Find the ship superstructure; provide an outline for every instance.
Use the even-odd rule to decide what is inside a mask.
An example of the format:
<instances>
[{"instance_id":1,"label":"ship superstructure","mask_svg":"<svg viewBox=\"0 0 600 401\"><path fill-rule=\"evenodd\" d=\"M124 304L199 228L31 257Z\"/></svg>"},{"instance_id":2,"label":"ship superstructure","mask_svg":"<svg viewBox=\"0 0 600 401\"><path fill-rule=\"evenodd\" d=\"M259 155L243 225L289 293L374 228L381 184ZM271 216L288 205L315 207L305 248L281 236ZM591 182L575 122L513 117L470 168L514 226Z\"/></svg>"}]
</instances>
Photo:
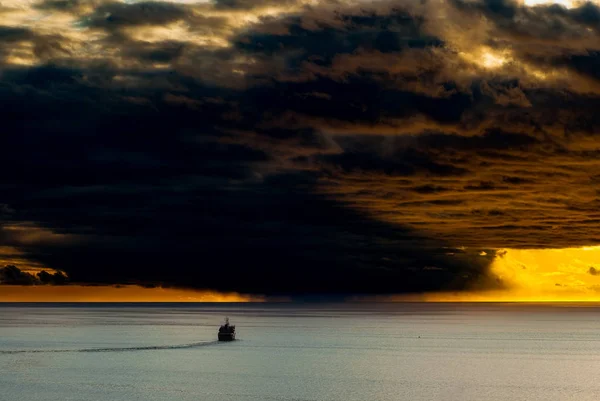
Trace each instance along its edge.
<instances>
[{"instance_id":1,"label":"ship superstructure","mask_svg":"<svg viewBox=\"0 0 600 401\"><path fill-rule=\"evenodd\" d=\"M218 340L221 341L231 341L235 340L235 325L230 325L229 322L229 318L227 317L225 318L225 322L224 324L220 326L218 333Z\"/></svg>"}]
</instances>

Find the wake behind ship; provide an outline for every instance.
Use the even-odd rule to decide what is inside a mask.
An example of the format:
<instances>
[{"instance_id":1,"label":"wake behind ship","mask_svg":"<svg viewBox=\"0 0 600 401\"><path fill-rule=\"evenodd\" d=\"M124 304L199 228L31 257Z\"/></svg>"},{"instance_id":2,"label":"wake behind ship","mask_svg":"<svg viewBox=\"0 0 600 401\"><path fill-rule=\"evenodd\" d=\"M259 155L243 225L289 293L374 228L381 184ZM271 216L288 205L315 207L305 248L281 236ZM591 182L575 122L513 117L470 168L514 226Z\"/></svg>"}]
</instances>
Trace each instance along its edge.
<instances>
[{"instance_id":1,"label":"wake behind ship","mask_svg":"<svg viewBox=\"0 0 600 401\"><path fill-rule=\"evenodd\" d=\"M218 334L218 340L221 341L231 341L235 340L235 325L230 325L229 322L229 318L225 318L225 324L220 326Z\"/></svg>"}]
</instances>

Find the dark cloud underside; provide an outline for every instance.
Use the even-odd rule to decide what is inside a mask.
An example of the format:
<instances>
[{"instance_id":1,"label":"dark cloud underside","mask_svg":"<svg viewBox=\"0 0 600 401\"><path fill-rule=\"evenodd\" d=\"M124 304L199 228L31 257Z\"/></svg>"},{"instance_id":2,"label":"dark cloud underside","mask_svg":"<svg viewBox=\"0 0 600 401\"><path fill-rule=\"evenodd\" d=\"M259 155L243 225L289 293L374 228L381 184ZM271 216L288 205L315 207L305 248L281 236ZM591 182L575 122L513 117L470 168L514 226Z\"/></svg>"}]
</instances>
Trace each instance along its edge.
<instances>
[{"instance_id":1,"label":"dark cloud underside","mask_svg":"<svg viewBox=\"0 0 600 401\"><path fill-rule=\"evenodd\" d=\"M389 1L377 3L226 1L192 4L180 2L43 1L21 9L7 3L0 32L0 114L2 123L0 170L0 245L15 250L23 261L66 271L73 282L143 282L265 293L346 292L406 292L502 285L487 273L497 248L560 248L600 243L597 167L600 99L598 7L590 2L570 9L554 5L527 6L506 1L433 2Z\"/></svg>"}]
</instances>

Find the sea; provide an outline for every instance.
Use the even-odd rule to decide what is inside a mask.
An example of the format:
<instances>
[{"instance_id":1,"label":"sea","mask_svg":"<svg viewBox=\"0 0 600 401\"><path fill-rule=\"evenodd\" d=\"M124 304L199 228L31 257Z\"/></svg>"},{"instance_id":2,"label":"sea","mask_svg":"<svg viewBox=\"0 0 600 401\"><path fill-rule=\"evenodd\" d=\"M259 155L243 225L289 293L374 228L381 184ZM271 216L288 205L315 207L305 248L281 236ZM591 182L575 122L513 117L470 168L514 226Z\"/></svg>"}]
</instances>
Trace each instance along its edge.
<instances>
[{"instance_id":1,"label":"sea","mask_svg":"<svg viewBox=\"0 0 600 401\"><path fill-rule=\"evenodd\" d=\"M116 401L188 400L201 401L271 400L280 401L358 401L384 400L429 401L505 401L600 400L600 306L592 304L344 303L340 304L312 303L298 304L0 304L0 401L75 400ZM217 330L226 315L237 328L238 341L216 342Z\"/></svg>"}]
</instances>

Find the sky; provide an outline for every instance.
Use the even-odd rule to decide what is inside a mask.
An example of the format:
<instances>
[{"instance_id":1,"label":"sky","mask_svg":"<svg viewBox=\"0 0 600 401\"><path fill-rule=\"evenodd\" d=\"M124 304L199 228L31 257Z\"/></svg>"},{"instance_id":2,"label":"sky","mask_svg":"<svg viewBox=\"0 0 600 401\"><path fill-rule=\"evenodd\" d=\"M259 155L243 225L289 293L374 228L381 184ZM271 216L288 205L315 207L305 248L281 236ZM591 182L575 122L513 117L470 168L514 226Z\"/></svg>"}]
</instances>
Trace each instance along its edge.
<instances>
[{"instance_id":1,"label":"sky","mask_svg":"<svg viewBox=\"0 0 600 401\"><path fill-rule=\"evenodd\" d=\"M600 9L599 2L478 0L216 0L212 1L0 0L0 300L74 299L91 290L86 299L215 299L263 300L267 297L339 294L389 295L403 300L415 294L426 300L600 300L600 138Z\"/></svg>"}]
</instances>

